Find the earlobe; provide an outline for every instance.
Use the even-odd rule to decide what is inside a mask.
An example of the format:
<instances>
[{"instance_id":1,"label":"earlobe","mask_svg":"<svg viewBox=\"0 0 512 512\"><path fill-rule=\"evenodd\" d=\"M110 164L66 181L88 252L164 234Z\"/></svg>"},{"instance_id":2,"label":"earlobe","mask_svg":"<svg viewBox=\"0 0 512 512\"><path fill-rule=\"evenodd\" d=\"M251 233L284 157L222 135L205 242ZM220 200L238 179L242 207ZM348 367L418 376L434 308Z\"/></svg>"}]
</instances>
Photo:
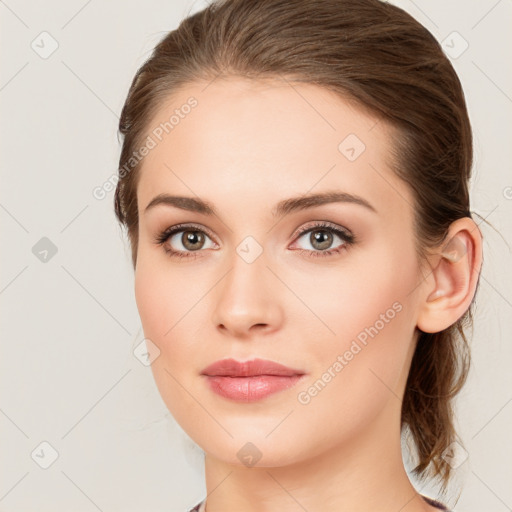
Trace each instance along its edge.
<instances>
[{"instance_id":1,"label":"earlobe","mask_svg":"<svg viewBox=\"0 0 512 512\"><path fill-rule=\"evenodd\" d=\"M447 237L448 241L443 244L436 256L437 261L428 280L424 282L425 297L420 307L417 324L419 330L431 333L440 332L456 322L466 312L470 305L474 295L480 271L482 257L481 253L482 243L481 234L473 220L467 216L452 223Z\"/></svg>"}]
</instances>

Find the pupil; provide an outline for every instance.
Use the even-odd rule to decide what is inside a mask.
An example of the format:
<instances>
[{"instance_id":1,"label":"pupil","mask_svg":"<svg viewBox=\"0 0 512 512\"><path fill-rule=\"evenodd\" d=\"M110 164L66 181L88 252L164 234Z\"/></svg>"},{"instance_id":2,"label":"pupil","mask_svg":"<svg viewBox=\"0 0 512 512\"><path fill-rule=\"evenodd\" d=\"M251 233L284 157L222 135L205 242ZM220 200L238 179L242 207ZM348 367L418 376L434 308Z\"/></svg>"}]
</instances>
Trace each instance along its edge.
<instances>
[{"instance_id":1,"label":"pupil","mask_svg":"<svg viewBox=\"0 0 512 512\"><path fill-rule=\"evenodd\" d=\"M184 240L183 245L189 249L196 249L198 244L201 240L202 239L202 235L198 232L189 232L191 231L184 233Z\"/></svg>"},{"instance_id":2,"label":"pupil","mask_svg":"<svg viewBox=\"0 0 512 512\"><path fill-rule=\"evenodd\" d=\"M324 249L328 248L331 243L332 234L324 230L319 230L315 232L312 232L312 245L315 245L315 243L319 245L318 249Z\"/></svg>"}]
</instances>

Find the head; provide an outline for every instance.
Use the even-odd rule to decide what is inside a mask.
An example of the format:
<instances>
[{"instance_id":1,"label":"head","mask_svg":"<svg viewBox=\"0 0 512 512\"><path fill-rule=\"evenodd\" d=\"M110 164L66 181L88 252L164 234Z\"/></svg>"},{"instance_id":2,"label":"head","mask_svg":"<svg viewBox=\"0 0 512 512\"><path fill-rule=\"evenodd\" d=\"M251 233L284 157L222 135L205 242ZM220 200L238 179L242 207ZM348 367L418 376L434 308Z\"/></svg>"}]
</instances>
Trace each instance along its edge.
<instances>
[{"instance_id":1,"label":"head","mask_svg":"<svg viewBox=\"0 0 512 512\"><path fill-rule=\"evenodd\" d=\"M135 273L135 295L145 335L161 350L151 367L162 397L179 424L206 451L237 464L237 451L249 440L262 451L264 466L284 465L314 457L335 446L348 446L357 433L380 422L394 431L407 430L415 443L417 476L438 476L445 487L452 471L441 454L456 438L451 401L464 383L470 365L464 328L471 323L471 307L478 283L481 260L480 232L471 217L468 188L472 162L472 135L462 87L453 68L435 38L405 11L379 0L290 0L231 0L215 3L191 16L163 38L133 79L119 125L123 140L115 199L116 216L127 230ZM227 357L243 360L261 356L304 371L304 384L254 403L234 404L212 394L199 374L206 365ZM340 202L314 200L309 196L343 192ZM272 435L266 436L289 412L292 405L296 410ZM164 194L194 199L161 200ZM185 224L173 234L167 228Z\"/></svg>"}]
</instances>

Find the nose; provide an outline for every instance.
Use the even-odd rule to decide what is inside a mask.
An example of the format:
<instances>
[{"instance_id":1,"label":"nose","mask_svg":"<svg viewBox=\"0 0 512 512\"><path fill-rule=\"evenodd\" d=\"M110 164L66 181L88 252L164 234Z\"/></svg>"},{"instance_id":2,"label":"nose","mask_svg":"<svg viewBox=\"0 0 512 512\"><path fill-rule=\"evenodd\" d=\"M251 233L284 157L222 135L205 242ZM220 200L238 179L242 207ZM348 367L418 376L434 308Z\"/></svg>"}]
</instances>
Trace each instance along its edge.
<instances>
[{"instance_id":1,"label":"nose","mask_svg":"<svg viewBox=\"0 0 512 512\"><path fill-rule=\"evenodd\" d=\"M280 300L281 295L279 287L281 283L267 267L268 263L264 252L256 260L249 263L235 252L230 262L232 266L217 287L213 317L214 326L224 334L239 338L248 338L255 334L266 334L280 329L283 319L283 306Z\"/></svg>"}]
</instances>

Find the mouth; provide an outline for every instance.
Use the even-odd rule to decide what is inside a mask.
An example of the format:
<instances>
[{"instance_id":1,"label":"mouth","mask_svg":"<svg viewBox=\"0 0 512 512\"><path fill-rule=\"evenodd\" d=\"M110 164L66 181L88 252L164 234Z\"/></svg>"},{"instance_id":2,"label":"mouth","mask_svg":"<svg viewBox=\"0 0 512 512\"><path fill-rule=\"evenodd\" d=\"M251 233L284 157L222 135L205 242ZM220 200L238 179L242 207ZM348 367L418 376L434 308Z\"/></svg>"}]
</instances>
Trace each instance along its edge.
<instances>
[{"instance_id":1,"label":"mouth","mask_svg":"<svg viewBox=\"0 0 512 512\"><path fill-rule=\"evenodd\" d=\"M304 371L288 367L273 361L259 358L243 362L232 359L225 359L217 361L202 370L201 374L209 376L249 377L266 375L271 376L284 376L289 377L299 375L304 375Z\"/></svg>"},{"instance_id":2,"label":"mouth","mask_svg":"<svg viewBox=\"0 0 512 512\"><path fill-rule=\"evenodd\" d=\"M240 362L229 358L216 362L204 369L201 373L205 378L211 390L224 398L239 402L254 402L273 394L295 386L305 375L304 371L284 366L271 360L255 359L250 361Z\"/></svg>"}]
</instances>

